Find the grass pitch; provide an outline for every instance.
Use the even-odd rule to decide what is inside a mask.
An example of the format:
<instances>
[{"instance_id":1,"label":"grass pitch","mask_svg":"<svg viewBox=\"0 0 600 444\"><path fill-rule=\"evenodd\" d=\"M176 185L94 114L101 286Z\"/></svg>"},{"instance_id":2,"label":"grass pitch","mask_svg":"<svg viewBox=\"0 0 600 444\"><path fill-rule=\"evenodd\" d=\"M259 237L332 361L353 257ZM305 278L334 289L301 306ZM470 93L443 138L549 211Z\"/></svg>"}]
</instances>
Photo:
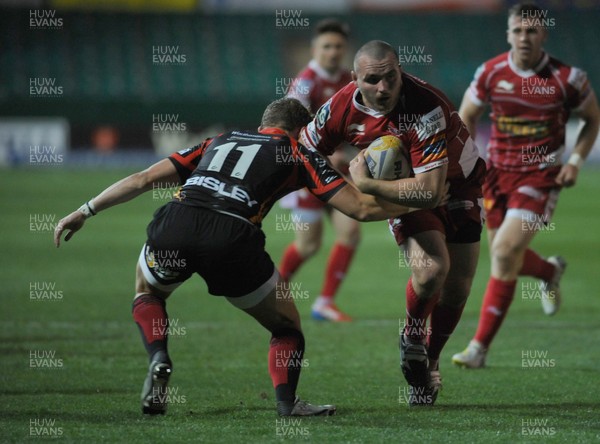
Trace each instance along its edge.
<instances>
[{"instance_id":1,"label":"grass pitch","mask_svg":"<svg viewBox=\"0 0 600 444\"><path fill-rule=\"evenodd\" d=\"M551 228L539 234L533 245L542 255L563 254L570 263L562 285L565 304L554 318L544 317L539 301L524 292L531 280L520 280L512 309L489 354L487 369L473 371L461 370L450 365L450 355L463 349L474 332L489 270L487 243L483 241L477 277L462 320L442 354L441 369L444 387L434 408L409 409L404 402L405 384L399 369L398 324L404 309L404 289L409 271L399 267L398 251L384 222L364 224L362 244L337 300L340 306L358 320L346 325L319 324L309 319L310 303L318 294L332 235L329 229L321 253L302 268L295 280L299 293L310 297L297 299L308 347L298 393L308 401L338 404L337 417L282 420L276 417L274 396L267 370L268 332L223 299L209 296L201 279L193 278L174 293L167 306L174 327L169 349L174 362L169 411L165 417L142 417L138 398L147 367L147 358L131 314L134 268L152 212L164 202L164 193L150 193L89 220L83 230L58 250L52 245L52 228L59 219L129 171L77 172L66 170L4 170L0 175L2 309L0 315L2 412L0 419L1 442L47 441L60 442L279 442L284 440L326 442L518 442L591 442L600 440L600 404L596 390L600 362L597 276L600 263L596 170L586 166L575 189L564 190ZM293 232L277 229L276 216L284 214L276 208L264 223L269 251L277 264ZM536 356L538 365L526 360Z\"/></svg>"}]
</instances>

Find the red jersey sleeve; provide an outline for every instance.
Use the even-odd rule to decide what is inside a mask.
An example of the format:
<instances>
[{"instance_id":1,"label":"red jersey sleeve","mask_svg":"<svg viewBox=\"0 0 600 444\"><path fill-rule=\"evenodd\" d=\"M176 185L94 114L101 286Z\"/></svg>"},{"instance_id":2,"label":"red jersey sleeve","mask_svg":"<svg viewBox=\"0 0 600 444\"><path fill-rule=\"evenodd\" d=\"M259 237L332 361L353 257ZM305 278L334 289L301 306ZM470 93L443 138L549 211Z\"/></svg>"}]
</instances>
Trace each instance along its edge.
<instances>
[{"instance_id":1,"label":"red jersey sleeve","mask_svg":"<svg viewBox=\"0 0 600 444\"><path fill-rule=\"evenodd\" d=\"M481 106L485 105L489 100L489 89L488 80L489 71L485 63L478 67L476 71L473 79L469 87L468 92L470 98L476 105Z\"/></svg>"},{"instance_id":2,"label":"red jersey sleeve","mask_svg":"<svg viewBox=\"0 0 600 444\"><path fill-rule=\"evenodd\" d=\"M209 138L202 143L186 149L178 151L170 155L168 158L175 166L182 184L187 180L198 165L207 147L213 139Z\"/></svg>"},{"instance_id":3,"label":"red jersey sleeve","mask_svg":"<svg viewBox=\"0 0 600 444\"><path fill-rule=\"evenodd\" d=\"M591 94L591 87L586 73L580 69L575 67L570 67L567 83L567 92L566 108L572 110L579 110L583 104Z\"/></svg>"},{"instance_id":4,"label":"red jersey sleeve","mask_svg":"<svg viewBox=\"0 0 600 444\"><path fill-rule=\"evenodd\" d=\"M334 152L336 147L345 139L343 134L344 126L342 122L344 115L344 108L337 99L340 93L337 93L320 107L312 121L300 131L300 142L310 149L315 150L325 155L330 155Z\"/></svg>"},{"instance_id":5,"label":"red jersey sleeve","mask_svg":"<svg viewBox=\"0 0 600 444\"><path fill-rule=\"evenodd\" d=\"M327 162L320 154L305 147L301 144L297 145L298 154L303 160L300 173L300 179L310 192L322 201L326 202L330 199L340 190L348 184Z\"/></svg>"},{"instance_id":6,"label":"red jersey sleeve","mask_svg":"<svg viewBox=\"0 0 600 444\"><path fill-rule=\"evenodd\" d=\"M408 134L410 144L409 149L411 160L413 170L415 174L420 174L439 167L449 162L448 155L448 143L447 136L449 124L449 117L444 110L439 104L429 112L422 115L420 120Z\"/></svg>"}]
</instances>

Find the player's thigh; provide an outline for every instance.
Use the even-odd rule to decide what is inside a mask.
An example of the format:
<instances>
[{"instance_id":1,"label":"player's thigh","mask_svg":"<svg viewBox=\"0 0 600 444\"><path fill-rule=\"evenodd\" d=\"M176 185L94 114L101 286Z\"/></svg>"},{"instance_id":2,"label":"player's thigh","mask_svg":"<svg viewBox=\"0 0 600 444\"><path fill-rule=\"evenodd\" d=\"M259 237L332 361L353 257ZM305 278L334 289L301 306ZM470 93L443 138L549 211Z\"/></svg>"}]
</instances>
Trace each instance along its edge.
<instances>
[{"instance_id":1,"label":"player's thigh","mask_svg":"<svg viewBox=\"0 0 600 444\"><path fill-rule=\"evenodd\" d=\"M348 246L357 246L360 241L360 223L344 214L336 209L332 208L330 215L333 227L334 227L336 237L336 241Z\"/></svg>"},{"instance_id":2,"label":"player's thigh","mask_svg":"<svg viewBox=\"0 0 600 444\"><path fill-rule=\"evenodd\" d=\"M415 234L407 239L403 246L403 250L404 258L410 266L412 273L413 283L426 288L432 291L439 289L443 283L449 270L450 262L448 251L444 235L439 231L435 230L431 230Z\"/></svg>"},{"instance_id":3,"label":"player's thigh","mask_svg":"<svg viewBox=\"0 0 600 444\"><path fill-rule=\"evenodd\" d=\"M134 299L142 295L151 295L159 297L163 299L167 299L173 291L166 291L160 290L150 284L144 275L141 268L139 261L136 267L135 297Z\"/></svg>"},{"instance_id":4,"label":"player's thigh","mask_svg":"<svg viewBox=\"0 0 600 444\"><path fill-rule=\"evenodd\" d=\"M446 305L459 306L463 304L470 292L472 284L476 271L479 257L480 247L480 242L475 242L471 243L448 243L447 246L450 259L450 266L442 294L442 300Z\"/></svg>"},{"instance_id":5,"label":"player's thigh","mask_svg":"<svg viewBox=\"0 0 600 444\"><path fill-rule=\"evenodd\" d=\"M492 248L491 247L495 238L496 234L498 230L497 228L489 228L489 226L486 230L489 249L489 253L491 256L492 252Z\"/></svg>"},{"instance_id":6,"label":"player's thigh","mask_svg":"<svg viewBox=\"0 0 600 444\"><path fill-rule=\"evenodd\" d=\"M537 232L537 228L528 226L528 224L523 222L523 218L518 215L509 215L508 214L503 221L500 227L497 229L490 247L493 257L511 257L525 251L531 241Z\"/></svg>"},{"instance_id":7,"label":"player's thigh","mask_svg":"<svg viewBox=\"0 0 600 444\"><path fill-rule=\"evenodd\" d=\"M317 252L321 246L323 231L323 221L322 216L318 218L312 218L310 222L302 222L302 218L296 224L297 226L295 232L295 241L296 247L302 257L307 257L311 256ZM321 212L321 210L310 210L315 211Z\"/></svg>"},{"instance_id":8,"label":"player's thigh","mask_svg":"<svg viewBox=\"0 0 600 444\"><path fill-rule=\"evenodd\" d=\"M264 299L255 306L243 309L247 313L253 317L268 330L272 332L281 328L293 328L301 331L300 317L294 302L294 301L286 287L285 283L279 279L276 285L267 295Z\"/></svg>"}]
</instances>

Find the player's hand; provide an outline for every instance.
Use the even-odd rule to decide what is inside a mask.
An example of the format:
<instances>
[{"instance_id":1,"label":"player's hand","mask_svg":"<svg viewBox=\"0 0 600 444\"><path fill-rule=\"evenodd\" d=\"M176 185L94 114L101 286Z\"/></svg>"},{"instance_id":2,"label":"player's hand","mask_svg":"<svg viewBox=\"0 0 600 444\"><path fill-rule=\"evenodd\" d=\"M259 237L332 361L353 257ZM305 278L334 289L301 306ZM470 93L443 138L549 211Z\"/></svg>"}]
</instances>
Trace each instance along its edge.
<instances>
[{"instance_id":1,"label":"player's hand","mask_svg":"<svg viewBox=\"0 0 600 444\"><path fill-rule=\"evenodd\" d=\"M574 165L568 164L562 165L562 167L558 175L555 180L557 184L566 187L570 187L575 185L579 171L579 169Z\"/></svg>"},{"instance_id":2,"label":"player's hand","mask_svg":"<svg viewBox=\"0 0 600 444\"><path fill-rule=\"evenodd\" d=\"M352 161L350 162L349 169L351 176L356 186L362 191L364 191L364 186L366 182L370 179L370 174L364 156L364 152L360 151Z\"/></svg>"},{"instance_id":3,"label":"player's hand","mask_svg":"<svg viewBox=\"0 0 600 444\"><path fill-rule=\"evenodd\" d=\"M74 212L60 220L57 225L54 232L54 242L57 248L60 246L61 239L62 233L66 230L70 230L65 237L65 241L69 241L75 232L82 228L86 219L85 215L79 211L74 211Z\"/></svg>"}]
</instances>

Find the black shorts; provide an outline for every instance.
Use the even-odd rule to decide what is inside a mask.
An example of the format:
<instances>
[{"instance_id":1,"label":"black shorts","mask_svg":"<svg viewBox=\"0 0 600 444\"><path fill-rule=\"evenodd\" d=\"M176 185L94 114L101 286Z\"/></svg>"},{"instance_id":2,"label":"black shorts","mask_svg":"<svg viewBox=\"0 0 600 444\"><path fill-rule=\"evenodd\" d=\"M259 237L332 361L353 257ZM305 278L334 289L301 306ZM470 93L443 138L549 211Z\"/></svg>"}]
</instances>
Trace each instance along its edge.
<instances>
[{"instance_id":1,"label":"black shorts","mask_svg":"<svg viewBox=\"0 0 600 444\"><path fill-rule=\"evenodd\" d=\"M206 282L210 294L235 299L232 303L241 308L247 308L257 304L275 287L279 275L269 255L265 250L265 236L262 230L244 219L210 210L173 203L169 203L155 211L153 221L147 226L147 239L140 256L139 263L146 280L153 286L163 291L172 291L194 273L198 273Z\"/></svg>"}]
</instances>

